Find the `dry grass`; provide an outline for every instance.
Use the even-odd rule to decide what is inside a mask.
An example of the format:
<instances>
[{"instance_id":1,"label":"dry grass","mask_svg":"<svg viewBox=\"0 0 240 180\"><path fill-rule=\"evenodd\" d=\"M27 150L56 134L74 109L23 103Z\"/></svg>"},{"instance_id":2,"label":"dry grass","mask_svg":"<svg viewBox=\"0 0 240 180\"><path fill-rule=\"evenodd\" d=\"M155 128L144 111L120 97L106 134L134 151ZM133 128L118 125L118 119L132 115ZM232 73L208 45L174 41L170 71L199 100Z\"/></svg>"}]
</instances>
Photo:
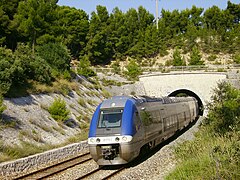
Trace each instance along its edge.
<instances>
[{"instance_id":1,"label":"dry grass","mask_svg":"<svg viewBox=\"0 0 240 180\"><path fill-rule=\"evenodd\" d=\"M52 83L52 85L41 84L37 82L33 81L31 82L32 84L32 88L28 90L28 93L32 94L47 93L59 93L64 95L68 95L70 91L75 90L76 92L79 88L79 87L78 83L74 82L71 82L67 80L63 79L59 79Z\"/></svg>"}]
</instances>

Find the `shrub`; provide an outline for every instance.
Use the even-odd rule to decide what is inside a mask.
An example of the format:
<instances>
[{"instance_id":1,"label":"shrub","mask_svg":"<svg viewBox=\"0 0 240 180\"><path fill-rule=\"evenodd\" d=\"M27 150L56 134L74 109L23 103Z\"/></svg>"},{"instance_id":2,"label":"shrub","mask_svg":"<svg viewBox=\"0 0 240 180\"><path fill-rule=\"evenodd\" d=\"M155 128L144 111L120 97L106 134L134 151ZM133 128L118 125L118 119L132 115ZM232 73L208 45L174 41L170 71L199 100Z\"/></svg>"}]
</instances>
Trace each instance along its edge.
<instances>
[{"instance_id":1,"label":"shrub","mask_svg":"<svg viewBox=\"0 0 240 180\"><path fill-rule=\"evenodd\" d=\"M63 78L70 81L71 79L71 75L69 71L65 70L63 73Z\"/></svg>"},{"instance_id":2,"label":"shrub","mask_svg":"<svg viewBox=\"0 0 240 180\"><path fill-rule=\"evenodd\" d=\"M4 52L0 50L0 57L2 53L2 59L5 61L1 61L1 67L5 68L2 71L0 68L0 80L1 86L0 91L5 94L12 97L22 95L26 95L27 91L30 87L29 80L33 80L42 83L50 84L53 79L52 74L52 69L45 60L38 56L33 54L31 49L26 45L22 44L18 44L16 51L11 56L10 50L5 50Z\"/></svg>"},{"instance_id":3,"label":"shrub","mask_svg":"<svg viewBox=\"0 0 240 180\"><path fill-rule=\"evenodd\" d=\"M41 83L51 84L49 83L51 83L53 79L52 72L52 68L47 64L45 60L40 57L37 56L30 62L30 66L32 70L32 75L33 73L32 79L37 81Z\"/></svg>"},{"instance_id":4,"label":"shrub","mask_svg":"<svg viewBox=\"0 0 240 180\"><path fill-rule=\"evenodd\" d=\"M198 47L193 47L192 52L191 50L189 65L204 65L204 62L200 59L202 59L200 52L197 48Z\"/></svg>"},{"instance_id":5,"label":"shrub","mask_svg":"<svg viewBox=\"0 0 240 180\"><path fill-rule=\"evenodd\" d=\"M79 98L78 101L79 105L83 107L87 107L87 105L85 99L81 98Z\"/></svg>"},{"instance_id":6,"label":"shrub","mask_svg":"<svg viewBox=\"0 0 240 180\"><path fill-rule=\"evenodd\" d=\"M0 95L0 118L1 116L1 115L6 108L5 104L4 106L3 103L3 99Z\"/></svg>"},{"instance_id":7,"label":"shrub","mask_svg":"<svg viewBox=\"0 0 240 180\"><path fill-rule=\"evenodd\" d=\"M103 84L103 86L120 86L123 84L120 82L118 82L114 80L102 78L104 79L101 80Z\"/></svg>"},{"instance_id":8,"label":"shrub","mask_svg":"<svg viewBox=\"0 0 240 180\"><path fill-rule=\"evenodd\" d=\"M103 97L108 98L112 95L106 90L104 89L103 88L102 93Z\"/></svg>"},{"instance_id":9,"label":"shrub","mask_svg":"<svg viewBox=\"0 0 240 180\"><path fill-rule=\"evenodd\" d=\"M223 82L218 84L218 88L214 89L214 94L212 97L212 101L208 105L209 112L207 118L203 122L193 141L187 141L178 145L175 149L175 153L178 160L180 162L177 167L172 173L168 175L166 179L239 179L240 177L239 171L240 153L240 144L239 140L240 136L240 98L240 91L234 88L225 82Z\"/></svg>"},{"instance_id":10,"label":"shrub","mask_svg":"<svg viewBox=\"0 0 240 180\"><path fill-rule=\"evenodd\" d=\"M70 111L66 108L66 104L65 101L60 98L55 98L54 102L52 104L48 109L48 110L52 117L53 118L58 121L61 121L62 122L68 119L69 117Z\"/></svg>"},{"instance_id":11,"label":"shrub","mask_svg":"<svg viewBox=\"0 0 240 180\"><path fill-rule=\"evenodd\" d=\"M114 73L119 74L121 73L120 63L119 60L115 61L111 66L113 68L114 72Z\"/></svg>"},{"instance_id":12,"label":"shrub","mask_svg":"<svg viewBox=\"0 0 240 180\"><path fill-rule=\"evenodd\" d=\"M0 47L0 94L3 94L7 93L10 88L12 84L12 74L11 67L14 62L14 59L12 51L2 47Z\"/></svg>"},{"instance_id":13,"label":"shrub","mask_svg":"<svg viewBox=\"0 0 240 180\"><path fill-rule=\"evenodd\" d=\"M62 72L70 69L70 65L71 57L67 49L67 47L59 43L49 43L42 46L39 46L35 49L37 49L37 54L42 58L47 61L50 66L55 69Z\"/></svg>"},{"instance_id":14,"label":"shrub","mask_svg":"<svg viewBox=\"0 0 240 180\"><path fill-rule=\"evenodd\" d=\"M228 72L223 68L219 68L218 67L217 72Z\"/></svg>"},{"instance_id":15,"label":"shrub","mask_svg":"<svg viewBox=\"0 0 240 180\"><path fill-rule=\"evenodd\" d=\"M236 54L238 53L236 53L233 58L233 59L236 64L240 64L240 53Z\"/></svg>"},{"instance_id":16,"label":"shrub","mask_svg":"<svg viewBox=\"0 0 240 180\"><path fill-rule=\"evenodd\" d=\"M78 66L77 70L78 74L82 75L86 77L89 77L96 76L96 74L90 67L91 63L90 65L90 61L89 59L86 55L81 58L79 63Z\"/></svg>"},{"instance_id":17,"label":"shrub","mask_svg":"<svg viewBox=\"0 0 240 180\"><path fill-rule=\"evenodd\" d=\"M165 66L172 66L173 65L173 61L172 60L168 60L165 62Z\"/></svg>"},{"instance_id":18,"label":"shrub","mask_svg":"<svg viewBox=\"0 0 240 180\"><path fill-rule=\"evenodd\" d=\"M173 61L173 66L185 66L186 64L182 57L181 56L180 52L178 48L178 47L174 50L173 55L173 59L172 63Z\"/></svg>"},{"instance_id":19,"label":"shrub","mask_svg":"<svg viewBox=\"0 0 240 180\"><path fill-rule=\"evenodd\" d=\"M125 72L127 76L131 79L137 80L135 79L139 78L137 77L142 74L142 71L140 67L136 62L136 61L132 59L131 61L130 59L130 61L126 68L127 68L127 71Z\"/></svg>"},{"instance_id":20,"label":"shrub","mask_svg":"<svg viewBox=\"0 0 240 180\"><path fill-rule=\"evenodd\" d=\"M237 128L239 131L240 129L240 90L238 90L234 88L229 84L225 82L223 82L218 84L218 88L214 89L214 94L212 97L212 102L208 104L208 107L209 111L208 116L204 122L210 126L215 133L217 133L224 134Z\"/></svg>"},{"instance_id":21,"label":"shrub","mask_svg":"<svg viewBox=\"0 0 240 180\"><path fill-rule=\"evenodd\" d=\"M208 56L208 61L215 61L217 59L217 55L213 54L212 54Z\"/></svg>"},{"instance_id":22,"label":"shrub","mask_svg":"<svg viewBox=\"0 0 240 180\"><path fill-rule=\"evenodd\" d=\"M213 179L240 179L238 164L240 160L239 152L240 144L238 140L240 135L235 134L231 135L231 138L227 137L215 136L211 133L207 127L202 127L196 135L195 140L191 141L187 141L175 147L175 153L177 158L180 162L175 170L168 175L166 179Z\"/></svg>"}]
</instances>

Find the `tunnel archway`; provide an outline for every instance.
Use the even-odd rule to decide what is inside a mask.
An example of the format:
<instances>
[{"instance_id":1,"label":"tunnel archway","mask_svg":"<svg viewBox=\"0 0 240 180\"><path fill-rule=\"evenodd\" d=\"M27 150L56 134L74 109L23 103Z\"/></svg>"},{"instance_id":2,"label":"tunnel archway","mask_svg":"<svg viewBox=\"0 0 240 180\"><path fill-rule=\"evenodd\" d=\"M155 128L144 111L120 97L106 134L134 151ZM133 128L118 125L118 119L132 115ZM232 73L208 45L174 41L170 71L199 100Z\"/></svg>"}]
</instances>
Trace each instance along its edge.
<instances>
[{"instance_id":1,"label":"tunnel archway","mask_svg":"<svg viewBox=\"0 0 240 180\"><path fill-rule=\"evenodd\" d=\"M180 89L175 91L174 91L167 96L171 97L175 97L179 95L181 95L181 96L185 94L186 95L196 98L199 108L199 115L200 115L202 116L204 111L204 107L202 101L198 95L192 91L185 89Z\"/></svg>"}]
</instances>

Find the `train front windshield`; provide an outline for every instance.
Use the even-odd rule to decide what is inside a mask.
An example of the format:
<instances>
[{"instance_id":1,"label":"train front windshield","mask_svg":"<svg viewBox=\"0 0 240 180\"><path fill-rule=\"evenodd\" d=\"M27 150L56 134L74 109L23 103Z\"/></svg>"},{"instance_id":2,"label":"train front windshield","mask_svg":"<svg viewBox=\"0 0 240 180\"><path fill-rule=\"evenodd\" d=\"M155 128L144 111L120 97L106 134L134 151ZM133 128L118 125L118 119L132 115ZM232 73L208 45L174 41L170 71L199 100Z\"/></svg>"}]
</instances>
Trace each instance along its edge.
<instances>
[{"instance_id":1,"label":"train front windshield","mask_svg":"<svg viewBox=\"0 0 240 180\"><path fill-rule=\"evenodd\" d=\"M123 111L122 109L111 109L107 110L101 110L98 124L98 128L113 128L120 127L121 125L121 123Z\"/></svg>"}]
</instances>

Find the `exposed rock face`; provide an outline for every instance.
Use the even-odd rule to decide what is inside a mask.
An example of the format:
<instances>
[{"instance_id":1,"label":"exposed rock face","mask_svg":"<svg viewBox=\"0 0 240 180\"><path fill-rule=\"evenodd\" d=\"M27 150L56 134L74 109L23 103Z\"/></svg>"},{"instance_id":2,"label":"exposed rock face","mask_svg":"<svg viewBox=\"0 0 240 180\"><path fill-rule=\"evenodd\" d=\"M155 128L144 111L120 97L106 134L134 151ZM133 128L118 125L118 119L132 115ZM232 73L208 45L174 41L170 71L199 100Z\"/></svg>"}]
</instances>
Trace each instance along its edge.
<instances>
[{"instance_id":1,"label":"exposed rock face","mask_svg":"<svg viewBox=\"0 0 240 180\"><path fill-rule=\"evenodd\" d=\"M101 92L94 89L91 90L91 92L95 92L88 96L86 92L90 92L88 89L83 86L78 87L82 93L82 94L77 93L73 91L68 95L64 96L59 94L47 94L31 95L26 97L16 98L7 98L3 101L7 108L3 113L2 118L2 123L1 127L0 132L1 141L6 145L20 145L22 141L33 143L37 145L48 144L59 144L63 143L66 139L76 134L81 132L80 123L89 123L93 112L97 104L101 102L103 98ZM55 98L60 98L66 102L67 109L71 110L70 111L70 118L64 123L59 123L53 119L47 110L47 108L51 105ZM85 103L85 107L83 107L78 103L79 99L82 99Z\"/></svg>"}]
</instances>

